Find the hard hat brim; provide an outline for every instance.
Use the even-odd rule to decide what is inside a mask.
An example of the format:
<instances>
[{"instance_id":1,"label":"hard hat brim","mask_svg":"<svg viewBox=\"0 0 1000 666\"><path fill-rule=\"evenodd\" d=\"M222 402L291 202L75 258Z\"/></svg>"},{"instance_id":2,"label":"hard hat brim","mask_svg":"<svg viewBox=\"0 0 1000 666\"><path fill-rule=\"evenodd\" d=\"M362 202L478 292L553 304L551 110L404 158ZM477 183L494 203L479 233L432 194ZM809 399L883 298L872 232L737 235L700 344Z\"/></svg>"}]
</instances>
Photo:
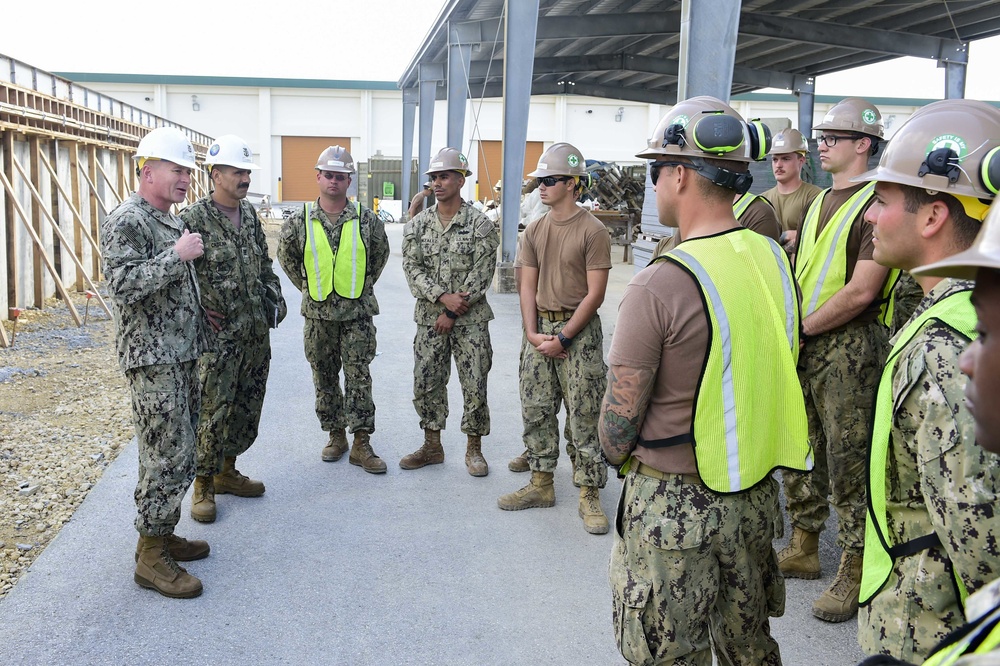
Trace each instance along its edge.
<instances>
[{"instance_id":1,"label":"hard hat brim","mask_svg":"<svg viewBox=\"0 0 1000 666\"><path fill-rule=\"evenodd\" d=\"M196 162L185 160L171 160L163 158L156 158L144 156L133 156L132 160L137 163L142 159L146 159L148 161L157 161L170 162L186 168L197 169L198 166Z\"/></svg>"},{"instance_id":2,"label":"hard hat brim","mask_svg":"<svg viewBox=\"0 0 1000 666\"><path fill-rule=\"evenodd\" d=\"M962 252L935 263L913 269L911 273L916 276L950 277L962 279L975 279L977 272L981 268L1000 270L1000 254L986 254L977 248L971 248Z\"/></svg>"}]
</instances>

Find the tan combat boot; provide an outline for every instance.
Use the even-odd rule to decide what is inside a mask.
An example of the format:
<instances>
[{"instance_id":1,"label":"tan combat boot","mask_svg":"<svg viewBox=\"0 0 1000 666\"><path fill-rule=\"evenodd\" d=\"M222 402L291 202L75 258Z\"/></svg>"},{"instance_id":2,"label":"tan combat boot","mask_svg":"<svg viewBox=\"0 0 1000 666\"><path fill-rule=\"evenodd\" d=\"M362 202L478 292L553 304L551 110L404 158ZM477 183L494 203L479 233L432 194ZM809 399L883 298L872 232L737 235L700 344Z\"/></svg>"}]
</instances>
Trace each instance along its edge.
<instances>
[{"instance_id":1,"label":"tan combat boot","mask_svg":"<svg viewBox=\"0 0 1000 666\"><path fill-rule=\"evenodd\" d=\"M609 530L609 523L600 503L600 499L599 488L590 486L581 486L579 505L579 515L583 520L585 530L591 534L606 534Z\"/></svg>"},{"instance_id":2,"label":"tan combat boot","mask_svg":"<svg viewBox=\"0 0 1000 666\"><path fill-rule=\"evenodd\" d=\"M346 434L344 429L330 431L328 443L321 453L321 457L324 462L335 462L339 460L348 449L348 444Z\"/></svg>"},{"instance_id":3,"label":"tan combat boot","mask_svg":"<svg viewBox=\"0 0 1000 666\"><path fill-rule=\"evenodd\" d=\"M543 508L555 506L555 499L553 481L553 474L549 472L543 472L533 471L530 483L519 490L509 494L503 495L498 499L498 507L503 510L519 510L531 508Z\"/></svg>"},{"instance_id":4,"label":"tan combat boot","mask_svg":"<svg viewBox=\"0 0 1000 666\"><path fill-rule=\"evenodd\" d=\"M785 577L811 580L819 578L821 574L821 567L818 552L819 532L809 532L797 527L793 527L793 533L787 546L778 552L777 556L780 570Z\"/></svg>"},{"instance_id":5,"label":"tan combat boot","mask_svg":"<svg viewBox=\"0 0 1000 666\"><path fill-rule=\"evenodd\" d=\"M863 560L862 554L844 551L836 577L827 590L814 602L812 610L814 616L823 620L836 623L847 621L855 615L859 606L859 598Z\"/></svg>"},{"instance_id":6,"label":"tan combat boot","mask_svg":"<svg viewBox=\"0 0 1000 666\"><path fill-rule=\"evenodd\" d=\"M405 456L400 460L399 465L403 470L413 470L421 468L428 465L443 463L445 458L444 452L442 447L439 430L424 429L424 441L420 448L414 452Z\"/></svg>"},{"instance_id":7,"label":"tan combat boot","mask_svg":"<svg viewBox=\"0 0 1000 666\"><path fill-rule=\"evenodd\" d=\"M528 452L526 449L523 453L510 460L508 464L508 468L510 471L520 473L529 471Z\"/></svg>"},{"instance_id":8,"label":"tan combat boot","mask_svg":"<svg viewBox=\"0 0 1000 666\"><path fill-rule=\"evenodd\" d=\"M482 454L481 447L481 436L473 435L468 435L467 440L467 449L465 457L465 463L469 474L475 477L483 477L488 475L489 470L487 462Z\"/></svg>"},{"instance_id":9,"label":"tan combat boot","mask_svg":"<svg viewBox=\"0 0 1000 666\"><path fill-rule=\"evenodd\" d=\"M194 482L194 487L192 497L190 514L193 519L200 522L210 523L216 521L217 509L215 499L215 489L213 477L209 476L196 476Z\"/></svg>"},{"instance_id":10,"label":"tan combat boot","mask_svg":"<svg viewBox=\"0 0 1000 666\"><path fill-rule=\"evenodd\" d=\"M236 457L225 457L222 472L214 477L215 492L219 494L233 494L240 497L257 497L263 495L265 491L265 485L260 481L251 479L240 473L235 467Z\"/></svg>"},{"instance_id":11,"label":"tan combat boot","mask_svg":"<svg viewBox=\"0 0 1000 666\"><path fill-rule=\"evenodd\" d=\"M176 561L192 561L202 559L208 556L210 552L210 546L206 541L200 540L189 540L172 534L164 537L167 550L171 557ZM142 539L140 536L135 553L135 559L137 562L142 544Z\"/></svg>"},{"instance_id":12,"label":"tan combat boot","mask_svg":"<svg viewBox=\"0 0 1000 666\"><path fill-rule=\"evenodd\" d=\"M153 589L165 596L173 598L190 598L200 595L203 589L201 581L188 573L172 558L167 549L166 537L139 536L139 553L133 580L142 587Z\"/></svg>"},{"instance_id":13,"label":"tan combat boot","mask_svg":"<svg viewBox=\"0 0 1000 666\"><path fill-rule=\"evenodd\" d=\"M386 465L374 452L370 444L370 433L363 431L358 431L354 433L354 441L349 456L349 463L353 465L360 466L367 472L374 474L378 474L385 473L387 469Z\"/></svg>"}]
</instances>

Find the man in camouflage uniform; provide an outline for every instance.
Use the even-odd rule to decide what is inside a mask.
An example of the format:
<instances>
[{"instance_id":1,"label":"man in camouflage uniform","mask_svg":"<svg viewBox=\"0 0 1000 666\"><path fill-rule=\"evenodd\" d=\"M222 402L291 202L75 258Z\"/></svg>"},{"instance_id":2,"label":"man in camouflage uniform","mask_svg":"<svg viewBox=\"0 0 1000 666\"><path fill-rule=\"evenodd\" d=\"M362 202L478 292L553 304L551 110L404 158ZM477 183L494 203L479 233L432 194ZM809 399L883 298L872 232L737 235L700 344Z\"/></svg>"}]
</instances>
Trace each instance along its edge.
<instances>
[{"instance_id":1,"label":"man in camouflage uniform","mask_svg":"<svg viewBox=\"0 0 1000 666\"><path fill-rule=\"evenodd\" d=\"M213 522L216 517L215 494L229 493L243 497L257 497L265 492L264 484L243 475L235 468L236 458L250 448L257 436L271 354L268 329L284 317L286 310L278 278L273 271L262 226L252 205L246 199L254 165L248 144L234 134L218 137L209 149L206 161L214 191L183 210L180 215L191 230L201 234L206 254L195 261L202 301L212 330L209 349L198 363L201 386L201 414L197 434L196 474L190 516L200 522Z\"/></svg>"},{"instance_id":2,"label":"man in camouflage uniform","mask_svg":"<svg viewBox=\"0 0 1000 666\"><path fill-rule=\"evenodd\" d=\"M383 223L371 210L348 200L347 195L355 170L353 157L342 146L331 146L321 153L316 167L319 199L291 216L282 228L277 255L283 270L302 295L301 312L305 319L304 332L305 355L312 367L316 398L316 412L323 430L329 432L329 440L321 455L324 462L338 461L348 449L345 427L355 435L348 462L374 474L384 473L387 465L371 450L370 435L375 431L375 408L369 367L376 354L376 329L372 319L379 311L373 288L388 260L389 246ZM338 378L342 367L345 377L343 391Z\"/></svg>"},{"instance_id":3,"label":"man in camouflage uniform","mask_svg":"<svg viewBox=\"0 0 1000 666\"><path fill-rule=\"evenodd\" d=\"M962 599L1000 574L1000 515L995 511L1000 485L1000 470L994 456L976 445L973 419L963 402L965 379L958 370L959 356L974 333L975 313L970 298L973 282L933 276L916 277L926 295L911 318L895 337L878 390L869 460L869 505L861 596L858 638L863 650L911 661L925 658L936 643L962 623ZM885 266L907 270L944 259L971 246L993 195L970 170L957 168L973 148L985 155L1000 145L1000 109L973 100L947 100L922 107L898 130L876 169L855 180L876 182L875 199L865 218L875 226L875 261ZM956 179L946 178L954 168Z\"/></svg>"},{"instance_id":4,"label":"man in camouflage uniform","mask_svg":"<svg viewBox=\"0 0 1000 666\"><path fill-rule=\"evenodd\" d=\"M520 245L521 280L519 294L525 338L520 361L520 386L525 443L533 476L527 486L497 499L500 509L511 510L554 506L553 474L559 454L558 409L564 399L576 455L574 479L580 486L579 514L588 533L605 534L609 525L600 503L599 489L605 487L607 476L597 437L597 419L605 383L606 367L603 358L603 334L597 310L604 299L611 264L609 235L603 224L575 203L587 176L582 154L570 144L556 143L541 156L536 170L529 174L539 179L541 199L551 210L527 226Z\"/></svg>"},{"instance_id":5,"label":"man in camouflage uniform","mask_svg":"<svg viewBox=\"0 0 1000 666\"><path fill-rule=\"evenodd\" d=\"M720 664L732 666L780 666L779 647L769 631L769 618L783 615L785 589L771 541L783 530L774 468L810 469L805 409L795 367L798 352L799 310L790 261L775 241L740 226L731 207L732 193L749 189L751 126L722 101L705 96L679 102L660 122L641 157L649 159L660 223L679 228L686 241L635 275L624 292L609 358L608 385L601 412L600 435L603 451L624 477L610 565L614 628L621 653L631 664L712 666L714 650ZM727 141L717 148L694 139L724 135ZM761 386L768 386L767 395L755 400Z\"/></svg>"},{"instance_id":6,"label":"man in camouflage uniform","mask_svg":"<svg viewBox=\"0 0 1000 666\"><path fill-rule=\"evenodd\" d=\"M464 405L461 429L467 436L466 467L471 476L487 476L488 466L481 452L481 438L490 432L490 415L487 400L487 382L492 363L492 348L487 325L494 315L484 295L494 275L499 238L493 222L461 199L461 189L471 172L466 158L455 148L444 148L431 160L430 177L437 203L415 216L405 227L402 247L404 272L412 293L417 298L414 314L417 330L414 340L414 404L425 434L422 447L400 460L400 468L410 470L445 462L439 431L444 429L448 412L447 387L453 354L462 390Z\"/></svg>"},{"instance_id":7,"label":"man in camouflage uniform","mask_svg":"<svg viewBox=\"0 0 1000 666\"><path fill-rule=\"evenodd\" d=\"M194 476L195 429L198 421L199 399L196 363L204 347L203 319L193 261L203 253L202 237L185 229L183 221L169 211L172 204L184 201L195 164L193 146L179 129L158 127L141 140L136 153L140 183L137 191L113 211L101 226L100 243L115 324L118 359L130 389L139 457L139 478L134 495L138 511L135 526L140 535L136 553L135 582L169 597L186 598L201 595L202 583L175 562L202 559L210 553L205 541L189 541L172 534L180 516L181 502Z\"/></svg>"},{"instance_id":8,"label":"man in camouflage uniform","mask_svg":"<svg viewBox=\"0 0 1000 666\"><path fill-rule=\"evenodd\" d=\"M794 530L788 545L777 554L783 575L814 580L822 575L817 547L832 504L838 515L837 543L843 551L836 577L811 607L814 615L828 622L843 622L856 615L861 574L866 504L864 473L873 398L887 350L887 330L881 320L886 299L894 283L894 273L872 260L872 228L863 215L872 199L872 185L853 183L850 179L866 171L869 157L876 153L884 128L876 106L860 98L848 98L835 105L814 129L821 131L818 148L821 168L832 175L832 186L814 198L799 229L795 259L796 276L802 293L804 345L798 368L810 426L810 441L815 449L815 467L810 475L791 471L783 472L787 511Z\"/></svg>"}]
</instances>

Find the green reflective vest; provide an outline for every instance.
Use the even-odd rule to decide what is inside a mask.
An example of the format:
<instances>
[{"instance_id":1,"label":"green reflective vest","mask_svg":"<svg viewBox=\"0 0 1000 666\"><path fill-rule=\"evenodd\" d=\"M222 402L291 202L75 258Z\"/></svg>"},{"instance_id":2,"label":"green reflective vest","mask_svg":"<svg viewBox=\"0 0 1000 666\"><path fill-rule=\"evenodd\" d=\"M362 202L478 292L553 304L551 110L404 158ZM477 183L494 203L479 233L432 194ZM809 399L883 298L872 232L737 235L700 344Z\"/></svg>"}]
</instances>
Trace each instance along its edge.
<instances>
[{"instance_id":1,"label":"green reflective vest","mask_svg":"<svg viewBox=\"0 0 1000 666\"><path fill-rule=\"evenodd\" d=\"M308 203L303 206L306 237L303 258L310 298L319 302L324 301L334 290L340 297L353 300L360 298L364 287L367 270L367 250L360 232L361 220L361 204L355 204L356 215L343 223L335 257L321 221L311 216L312 205Z\"/></svg>"},{"instance_id":2,"label":"green reflective vest","mask_svg":"<svg viewBox=\"0 0 1000 666\"><path fill-rule=\"evenodd\" d=\"M866 524L860 603L868 603L885 585L891 575L895 559L917 553L941 543L935 532L901 544L893 544L887 525L886 492L886 469L891 437L893 412L892 378L899 355L917 334L932 320L942 322L968 339L974 336L977 317L970 299L970 289L954 293L936 303L910 322L899 334L886 362L877 392L868 463L868 512ZM959 589L965 594L959 580Z\"/></svg>"},{"instance_id":3,"label":"green reflective vest","mask_svg":"<svg viewBox=\"0 0 1000 666\"><path fill-rule=\"evenodd\" d=\"M796 277L802 291L804 309L806 317L819 309L831 297L847 284L847 242L853 221L874 195L874 182L870 182L849 198L834 215L817 236L817 229L824 199L831 190L827 189L820 193L811 203L800 230L796 258ZM899 269L891 269L880 296L881 309L879 320L887 326L892 320L894 288L899 277Z\"/></svg>"},{"instance_id":4,"label":"green reflective vest","mask_svg":"<svg viewBox=\"0 0 1000 666\"><path fill-rule=\"evenodd\" d=\"M709 351L696 394L690 441L694 446L699 473L707 487L719 493L735 493L753 487L778 467L804 471L812 469L812 453L809 443L803 395L796 372L799 343L800 317L798 300L789 261L777 242L742 228L709 237L692 239L660 259L675 262L693 276L699 288L711 328Z\"/></svg>"},{"instance_id":5,"label":"green reflective vest","mask_svg":"<svg viewBox=\"0 0 1000 666\"><path fill-rule=\"evenodd\" d=\"M975 620L960 628L947 637L923 663L923 666L953 666L962 656L985 654L995 650L1000 646L1000 606L996 606ZM1000 661L1000 654L996 657Z\"/></svg>"},{"instance_id":6,"label":"green reflective vest","mask_svg":"<svg viewBox=\"0 0 1000 666\"><path fill-rule=\"evenodd\" d=\"M747 192L740 197L733 205L733 211L737 221L746 212L749 207L758 197L768 201L758 195Z\"/></svg>"}]
</instances>

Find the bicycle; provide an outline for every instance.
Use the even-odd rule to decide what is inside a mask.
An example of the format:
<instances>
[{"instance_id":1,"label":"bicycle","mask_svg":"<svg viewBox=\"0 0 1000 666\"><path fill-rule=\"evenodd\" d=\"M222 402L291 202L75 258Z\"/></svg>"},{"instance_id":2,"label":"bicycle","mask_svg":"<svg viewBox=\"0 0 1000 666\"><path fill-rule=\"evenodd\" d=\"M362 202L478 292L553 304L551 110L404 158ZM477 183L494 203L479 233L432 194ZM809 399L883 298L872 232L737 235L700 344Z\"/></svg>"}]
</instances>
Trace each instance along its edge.
<instances>
[{"instance_id":1,"label":"bicycle","mask_svg":"<svg viewBox=\"0 0 1000 666\"><path fill-rule=\"evenodd\" d=\"M377 214L379 219L385 224L391 224L396 222L394 216L383 208L379 210Z\"/></svg>"}]
</instances>

